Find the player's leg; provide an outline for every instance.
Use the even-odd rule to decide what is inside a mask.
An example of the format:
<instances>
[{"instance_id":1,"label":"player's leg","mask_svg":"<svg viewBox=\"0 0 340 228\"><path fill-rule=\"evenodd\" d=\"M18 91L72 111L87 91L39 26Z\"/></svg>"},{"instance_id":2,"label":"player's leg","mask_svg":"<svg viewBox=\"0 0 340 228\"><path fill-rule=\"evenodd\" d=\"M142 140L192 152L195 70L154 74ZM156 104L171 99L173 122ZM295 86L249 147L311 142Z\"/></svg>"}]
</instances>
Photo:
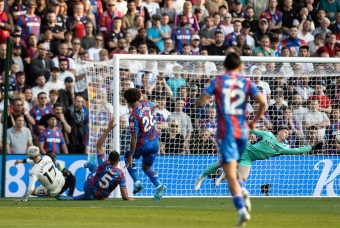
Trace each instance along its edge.
<instances>
[{"instance_id":1,"label":"player's leg","mask_svg":"<svg viewBox=\"0 0 340 228\"><path fill-rule=\"evenodd\" d=\"M199 190L201 185L201 184L207 175L211 174L216 173L217 170L221 167L219 163L220 162L216 162L216 163L211 164L207 169L203 171L203 172L196 181L195 184L195 190Z\"/></svg>"},{"instance_id":2,"label":"player's leg","mask_svg":"<svg viewBox=\"0 0 340 228\"><path fill-rule=\"evenodd\" d=\"M40 186L34 188L34 189L31 194L31 195L36 196L40 196L44 197L49 196L49 192L44 186L40 185Z\"/></svg>"},{"instance_id":3,"label":"player's leg","mask_svg":"<svg viewBox=\"0 0 340 228\"><path fill-rule=\"evenodd\" d=\"M240 157L239 149L241 150L243 149L238 147L240 143L232 137L230 137L223 140L218 145L219 150L221 154L221 158L220 162L222 165L231 195L233 196L233 202L238 212L239 216L238 223L235 225L242 226L246 224L244 223L250 220L250 215L246 209L244 200L239 182L238 182L236 169L238 164L237 161ZM246 145L246 140L245 143Z\"/></svg>"},{"instance_id":4,"label":"player's leg","mask_svg":"<svg viewBox=\"0 0 340 228\"><path fill-rule=\"evenodd\" d=\"M75 176L72 174L65 179L65 183L62 189L59 193L60 194L61 194L67 190L68 189L69 189L68 193L69 194L67 195L72 197L74 192L76 180Z\"/></svg>"},{"instance_id":5,"label":"player's leg","mask_svg":"<svg viewBox=\"0 0 340 228\"><path fill-rule=\"evenodd\" d=\"M242 155L238 165L238 171L237 176L238 174L238 180L240 184L242 191L243 196L245 201L245 205L246 205L248 211L250 212L252 207L251 206L250 198L250 194L248 190L246 189L245 182L247 179L250 173L251 162L252 162L249 156L249 153L246 149Z\"/></svg>"},{"instance_id":6,"label":"player's leg","mask_svg":"<svg viewBox=\"0 0 340 228\"><path fill-rule=\"evenodd\" d=\"M98 166L98 165L89 161L85 163L84 164L84 168L90 169L88 170L91 172L93 172Z\"/></svg>"},{"instance_id":7,"label":"player's leg","mask_svg":"<svg viewBox=\"0 0 340 228\"><path fill-rule=\"evenodd\" d=\"M133 161L132 163L127 169L130 175L133 180L135 187L133 191L133 194L135 194L139 192L145 188L143 186L139 180L138 176L137 167ZM130 150L127 150L124 155L125 162L127 162L130 152ZM139 152L136 149L135 154Z\"/></svg>"}]
</instances>

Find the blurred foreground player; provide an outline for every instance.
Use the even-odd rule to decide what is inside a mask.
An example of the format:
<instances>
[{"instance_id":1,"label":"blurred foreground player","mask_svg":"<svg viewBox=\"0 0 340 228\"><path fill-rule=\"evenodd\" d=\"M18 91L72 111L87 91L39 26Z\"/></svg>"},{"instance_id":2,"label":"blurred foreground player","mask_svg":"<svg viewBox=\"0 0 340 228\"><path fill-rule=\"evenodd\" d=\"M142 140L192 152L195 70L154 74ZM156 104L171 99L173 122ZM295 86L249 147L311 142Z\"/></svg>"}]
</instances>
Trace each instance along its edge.
<instances>
[{"instance_id":1,"label":"blurred foreground player","mask_svg":"<svg viewBox=\"0 0 340 228\"><path fill-rule=\"evenodd\" d=\"M140 90L132 88L125 91L124 96L129 106L133 109L129 119L129 122L131 134L130 149L126 151L124 156L127 169L136 186L133 192L135 194L144 189L138 178L137 168L133 160L143 157L142 168L144 172L150 179L157 189L156 193L153 200L159 201L167 187L161 184L158 178L158 174L151 168L159 151L159 138L156 129L156 121L153 117L152 113L152 109L159 107L158 103L146 101L140 101L141 95Z\"/></svg>"},{"instance_id":2,"label":"blurred foreground player","mask_svg":"<svg viewBox=\"0 0 340 228\"><path fill-rule=\"evenodd\" d=\"M41 157L40 154L39 148L35 146L30 146L27 151L28 159L20 160L15 160L15 165L22 163L27 163L33 165L29 172L29 185L24 195L21 199L21 201L26 201L30 195L37 196L54 196L58 194L64 186L65 180L61 172L57 169L56 169L54 164L50 157L46 156ZM37 180L39 181L41 185L37 187L34 186Z\"/></svg>"},{"instance_id":3,"label":"blurred foreground player","mask_svg":"<svg viewBox=\"0 0 340 228\"><path fill-rule=\"evenodd\" d=\"M48 151L47 156L49 156L52 160L55 166L63 175L65 179L65 183L62 189L62 190L58 193L61 194L67 190L68 189L69 189L68 194L68 196L73 196L74 191L76 183L76 179L74 175L68 170L64 167L64 165L58 162L56 162L56 156L54 152L52 151Z\"/></svg>"},{"instance_id":4,"label":"blurred foreground player","mask_svg":"<svg viewBox=\"0 0 340 228\"><path fill-rule=\"evenodd\" d=\"M242 155L240 160L238 164L238 170L237 174L239 179L241 179L245 182L248 178L251 168L251 162L258 160L264 160L273 157L281 155L290 155L303 154L308 152L312 150L317 150L322 148L323 144L322 142L316 144L312 146L303 147L297 148L290 148L284 143L287 139L289 135L289 130L287 126L280 126L277 131L276 136L270 132L258 130L255 129L250 131L250 133L261 137L261 138L252 142L248 143L246 150ZM216 173L217 169L222 166L217 162L210 165L200 176L197 180L195 184L195 190L199 189L205 177L210 174ZM220 177L216 180L215 185L219 186L225 178L225 173L222 173ZM251 209L250 205L246 205L249 212Z\"/></svg>"},{"instance_id":5,"label":"blurred foreground player","mask_svg":"<svg viewBox=\"0 0 340 228\"><path fill-rule=\"evenodd\" d=\"M244 198L249 201L249 192L240 188L245 186L243 181L237 179L236 167L243 152L245 151L248 139L248 130L245 112L247 104L247 100L249 96L255 99L260 105L255 117L248 125L252 130L264 111L266 106L266 102L264 98L253 83L238 74L242 64L239 56L235 53L230 53L225 57L224 66L227 72L225 75L219 76L213 79L205 90L197 100L196 107L202 107L209 102L210 97L214 95L216 100L218 117L217 121L218 125L216 141L220 155L220 162L226 174L229 190L233 197L233 201L238 211L239 217L236 226L244 226L247 221L250 220L250 215L245 206L245 202Z\"/></svg>"},{"instance_id":6,"label":"blurred foreground player","mask_svg":"<svg viewBox=\"0 0 340 228\"><path fill-rule=\"evenodd\" d=\"M90 162L85 163L84 167L89 169L91 173L88 175L87 179L84 184L84 193L80 195L73 197L66 196L59 194L54 197L58 200L105 200L118 185L120 185L120 189L123 200L132 200L134 199L129 197L126 187L126 183L125 176L122 170L116 167L120 160L119 153L113 150L109 155L107 161L105 158L105 149L102 147L108 135L115 126L113 117L109 122L108 127L106 130L98 140L96 147L96 151L97 155L98 165Z\"/></svg>"}]
</instances>

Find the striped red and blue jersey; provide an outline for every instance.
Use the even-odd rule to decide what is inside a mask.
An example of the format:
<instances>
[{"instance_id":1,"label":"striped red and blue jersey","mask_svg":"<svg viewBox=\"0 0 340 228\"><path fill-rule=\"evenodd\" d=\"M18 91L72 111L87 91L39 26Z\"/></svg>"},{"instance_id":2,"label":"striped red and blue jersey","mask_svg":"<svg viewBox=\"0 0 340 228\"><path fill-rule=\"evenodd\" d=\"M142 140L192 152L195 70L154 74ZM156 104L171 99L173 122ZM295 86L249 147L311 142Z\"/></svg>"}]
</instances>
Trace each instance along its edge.
<instances>
[{"instance_id":1,"label":"striped red and blue jersey","mask_svg":"<svg viewBox=\"0 0 340 228\"><path fill-rule=\"evenodd\" d=\"M39 143L44 143L43 147L46 152L48 151L52 151L57 154L60 154L62 144L63 145L65 145L65 141L62 132L57 127L55 130L49 129L51 128L47 128L41 132L39 136Z\"/></svg>"},{"instance_id":2,"label":"striped red and blue jersey","mask_svg":"<svg viewBox=\"0 0 340 228\"><path fill-rule=\"evenodd\" d=\"M297 39L287 38L281 41L282 47L288 47L288 48L293 56L299 56L299 50L300 46L308 45L307 44L303 39L295 38Z\"/></svg>"},{"instance_id":3,"label":"striped red and blue jersey","mask_svg":"<svg viewBox=\"0 0 340 228\"><path fill-rule=\"evenodd\" d=\"M270 23L275 26L276 25L280 24L281 23L282 23L283 16L282 12L276 9L274 13L275 14L271 14L271 13L268 8L267 10L266 10L260 15L260 19L265 18L263 19L267 19L268 23Z\"/></svg>"},{"instance_id":4,"label":"striped red and blue jersey","mask_svg":"<svg viewBox=\"0 0 340 228\"><path fill-rule=\"evenodd\" d=\"M175 50L177 50L181 55L182 53L183 44L188 43L190 44L191 40L191 36L193 35L193 31L188 28L176 28L175 30L174 28L172 35L172 39L175 44Z\"/></svg>"},{"instance_id":5,"label":"striped red and blue jersey","mask_svg":"<svg viewBox=\"0 0 340 228\"><path fill-rule=\"evenodd\" d=\"M213 123L210 119L206 119L201 122L201 129L206 129L210 131L211 133L211 137L215 139L216 140L217 123L217 121L216 119Z\"/></svg>"},{"instance_id":6,"label":"striped red and blue jersey","mask_svg":"<svg viewBox=\"0 0 340 228\"><path fill-rule=\"evenodd\" d=\"M239 36L234 33L236 32L231 32L233 33L229 33L225 38L225 45L230 46L236 46L237 44L237 36ZM246 44L246 36L242 36L244 37L244 44Z\"/></svg>"},{"instance_id":7,"label":"striped red and blue jersey","mask_svg":"<svg viewBox=\"0 0 340 228\"><path fill-rule=\"evenodd\" d=\"M281 57L282 45L283 44L279 43L277 50L274 50L276 58L277 57Z\"/></svg>"},{"instance_id":8,"label":"striped red and blue jersey","mask_svg":"<svg viewBox=\"0 0 340 228\"><path fill-rule=\"evenodd\" d=\"M91 8L92 12L95 17L96 22L98 25L99 16L103 13L103 9L102 2L99 0L90 0Z\"/></svg>"},{"instance_id":9,"label":"striped red and blue jersey","mask_svg":"<svg viewBox=\"0 0 340 228\"><path fill-rule=\"evenodd\" d=\"M110 117L108 112L104 111L100 111L98 112L94 111L90 111L90 116L89 114L90 119L90 122L93 123L101 125L101 126L104 125L109 122Z\"/></svg>"},{"instance_id":10,"label":"striped red and blue jersey","mask_svg":"<svg viewBox=\"0 0 340 228\"><path fill-rule=\"evenodd\" d=\"M246 14L244 11L242 11L238 13L237 12L233 10L233 11L230 12L230 13L233 19L234 18L245 18Z\"/></svg>"},{"instance_id":11,"label":"striped red and blue jersey","mask_svg":"<svg viewBox=\"0 0 340 228\"><path fill-rule=\"evenodd\" d=\"M0 32L0 43L3 44L1 43L6 43L6 38L9 37L10 37L10 31L9 31L5 29L1 29ZM0 13L0 22L4 23L5 24L9 23L8 22L8 17L7 12L4 11Z\"/></svg>"},{"instance_id":12,"label":"striped red and blue jersey","mask_svg":"<svg viewBox=\"0 0 340 228\"><path fill-rule=\"evenodd\" d=\"M155 104L151 102L145 101L141 101L133 110L130 116L129 121L130 128L131 132L137 132L137 142L136 149L137 149L143 145L155 140L158 140L158 134L155 127L156 121L153 116L152 114L152 110L155 106Z\"/></svg>"},{"instance_id":13,"label":"striped red and blue jersey","mask_svg":"<svg viewBox=\"0 0 340 228\"><path fill-rule=\"evenodd\" d=\"M27 42L29 35L34 34L36 35L38 41L40 38L40 31L41 21L40 17L35 15L31 16L26 15L22 15L18 20L16 24L22 28L21 38Z\"/></svg>"},{"instance_id":14,"label":"striped red and blue jersey","mask_svg":"<svg viewBox=\"0 0 340 228\"><path fill-rule=\"evenodd\" d=\"M96 171L92 176L88 177L86 181L90 186L93 192L97 197L98 200L102 200L106 199L117 186L120 185L120 188L126 188L126 179L124 174L122 170L114 166L113 166L107 161L104 153L99 153L97 156L98 162L98 166L96 169Z\"/></svg>"},{"instance_id":15,"label":"striped red and blue jersey","mask_svg":"<svg viewBox=\"0 0 340 228\"><path fill-rule=\"evenodd\" d=\"M200 55L200 49L199 49L196 51L195 51L191 49L190 54L191 55Z\"/></svg>"},{"instance_id":16,"label":"striped red and blue jersey","mask_svg":"<svg viewBox=\"0 0 340 228\"><path fill-rule=\"evenodd\" d=\"M187 24L191 30L191 27L192 29L193 27L194 31L199 31L200 29L197 19L195 15L190 13L191 14L186 17L187 19ZM178 14L177 13L175 20L175 26L178 27L180 26L180 18L183 14L183 12L182 12Z\"/></svg>"},{"instance_id":17,"label":"striped red and blue jersey","mask_svg":"<svg viewBox=\"0 0 340 228\"><path fill-rule=\"evenodd\" d=\"M34 49L30 47L27 51L28 52L28 56L30 57L31 61L35 55L37 51L37 49Z\"/></svg>"},{"instance_id":18,"label":"striped red and blue jersey","mask_svg":"<svg viewBox=\"0 0 340 228\"><path fill-rule=\"evenodd\" d=\"M13 3L9 8L9 10L11 14L16 16L18 18L21 16L26 14L26 5L24 4L19 4Z\"/></svg>"},{"instance_id":19,"label":"striped red and blue jersey","mask_svg":"<svg viewBox=\"0 0 340 228\"><path fill-rule=\"evenodd\" d=\"M248 137L248 134L246 118L246 112L247 100L249 96L253 97L260 93L255 84L243 77L235 73L228 73L222 76L218 76L211 81L207 87L204 92L205 93L210 96L215 95L215 97L217 108L217 121L218 125L217 130L217 140L221 140L232 136L237 139L246 138Z\"/></svg>"},{"instance_id":20,"label":"striped red and blue jersey","mask_svg":"<svg viewBox=\"0 0 340 228\"><path fill-rule=\"evenodd\" d=\"M35 106L30 110L30 114L35 121L35 125L33 127L32 125L33 133L38 136L39 136L39 129L38 131L39 122L42 116L52 113L52 108L48 103L44 109L43 107L43 109L37 106Z\"/></svg>"}]
</instances>

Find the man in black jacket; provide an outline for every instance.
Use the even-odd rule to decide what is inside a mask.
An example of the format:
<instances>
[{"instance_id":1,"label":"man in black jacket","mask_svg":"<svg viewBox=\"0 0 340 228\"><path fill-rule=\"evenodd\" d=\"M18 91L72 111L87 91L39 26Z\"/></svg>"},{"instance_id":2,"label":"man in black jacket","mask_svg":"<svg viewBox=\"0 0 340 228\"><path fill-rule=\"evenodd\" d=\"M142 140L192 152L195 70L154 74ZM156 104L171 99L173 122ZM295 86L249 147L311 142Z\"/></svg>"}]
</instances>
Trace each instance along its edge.
<instances>
[{"instance_id":1,"label":"man in black jacket","mask_svg":"<svg viewBox=\"0 0 340 228\"><path fill-rule=\"evenodd\" d=\"M46 47L44 43L43 42L39 42L38 45L38 55L37 57L32 59L31 66L31 70L33 75L38 75L36 74L40 73L44 74L46 81L48 81L51 74L51 73L50 69L56 66L54 65L53 61L50 58L46 57L47 53ZM33 81L34 81L34 78L32 77L29 78Z\"/></svg>"}]
</instances>

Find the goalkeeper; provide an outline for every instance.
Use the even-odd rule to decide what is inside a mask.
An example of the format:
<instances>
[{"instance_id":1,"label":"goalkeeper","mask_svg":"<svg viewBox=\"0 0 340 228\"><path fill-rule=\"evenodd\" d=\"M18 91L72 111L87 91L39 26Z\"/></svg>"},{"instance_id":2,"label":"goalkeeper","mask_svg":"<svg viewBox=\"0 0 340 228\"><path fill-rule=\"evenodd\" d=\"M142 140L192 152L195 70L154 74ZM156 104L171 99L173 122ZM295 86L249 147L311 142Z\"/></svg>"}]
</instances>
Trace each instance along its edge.
<instances>
[{"instance_id":1,"label":"goalkeeper","mask_svg":"<svg viewBox=\"0 0 340 228\"><path fill-rule=\"evenodd\" d=\"M241 182L240 183L242 188L245 190L244 183L247 179L249 175L252 162L258 160L264 160L273 157L281 155L290 155L301 154L306 153L312 150L322 149L323 144L322 142L318 143L313 146L302 147L293 149L284 144L284 141L288 138L289 134L289 130L287 126L279 126L276 136L273 133L254 129L249 132L261 137L261 139L247 145L246 149L243 153L238 164L238 178ZM210 165L199 177L196 181L195 186L195 190L199 190L202 182L207 175L215 173L222 166L217 162ZM224 179L224 172L214 185L219 186ZM251 206L247 205L250 212Z\"/></svg>"}]
</instances>

